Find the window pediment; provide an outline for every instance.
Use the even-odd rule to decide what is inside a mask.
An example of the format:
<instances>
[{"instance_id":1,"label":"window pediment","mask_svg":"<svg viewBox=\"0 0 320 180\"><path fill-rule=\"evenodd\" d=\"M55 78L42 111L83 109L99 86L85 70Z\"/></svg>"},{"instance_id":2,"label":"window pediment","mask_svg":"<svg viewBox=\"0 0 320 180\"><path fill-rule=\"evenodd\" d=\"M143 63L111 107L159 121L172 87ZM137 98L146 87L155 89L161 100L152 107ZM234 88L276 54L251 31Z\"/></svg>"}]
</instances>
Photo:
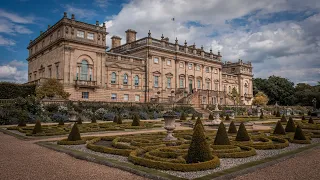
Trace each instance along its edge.
<instances>
[{"instance_id":1,"label":"window pediment","mask_svg":"<svg viewBox=\"0 0 320 180\"><path fill-rule=\"evenodd\" d=\"M166 73L165 75L169 77L173 77L173 74L171 73Z\"/></svg>"}]
</instances>

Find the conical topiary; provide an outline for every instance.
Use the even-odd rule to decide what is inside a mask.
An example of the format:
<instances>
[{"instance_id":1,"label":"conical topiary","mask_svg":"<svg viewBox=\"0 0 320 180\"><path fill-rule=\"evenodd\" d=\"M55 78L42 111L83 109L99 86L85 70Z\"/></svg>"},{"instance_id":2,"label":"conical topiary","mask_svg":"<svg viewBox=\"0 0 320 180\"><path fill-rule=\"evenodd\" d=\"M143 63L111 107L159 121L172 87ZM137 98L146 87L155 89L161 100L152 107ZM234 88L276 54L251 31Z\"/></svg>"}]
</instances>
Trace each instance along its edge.
<instances>
[{"instance_id":1,"label":"conical topiary","mask_svg":"<svg viewBox=\"0 0 320 180\"><path fill-rule=\"evenodd\" d=\"M224 117L221 113L220 115L220 118L223 119L224 119Z\"/></svg>"},{"instance_id":2,"label":"conical topiary","mask_svg":"<svg viewBox=\"0 0 320 180\"><path fill-rule=\"evenodd\" d=\"M39 120L37 120L33 130L32 134L36 134L42 132L42 128L41 123Z\"/></svg>"},{"instance_id":3,"label":"conical topiary","mask_svg":"<svg viewBox=\"0 0 320 180\"><path fill-rule=\"evenodd\" d=\"M180 118L180 120L186 120L186 116L184 112L182 112Z\"/></svg>"},{"instance_id":4,"label":"conical topiary","mask_svg":"<svg viewBox=\"0 0 320 180\"><path fill-rule=\"evenodd\" d=\"M314 121L310 115L309 121L308 119L308 123L313 124L314 124Z\"/></svg>"},{"instance_id":5,"label":"conical topiary","mask_svg":"<svg viewBox=\"0 0 320 180\"><path fill-rule=\"evenodd\" d=\"M61 117L58 124L59 125L64 125L64 121Z\"/></svg>"},{"instance_id":6,"label":"conical topiary","mask_svg":"<svg viewBox=\"0 0 320 180\"><path fill-rule=\"evenodd\" d=\"M20 127L26 126L26 123L24 118L21 118L18 125Z\"/></svg>"},{"instance_id":7,"label":"conical topiary","mask_svg":"<svg viewBox=\"0 0 320 180\"><path fill-rule=\"evenodd\" d=\"M274 130L273 134L284 135L286 134L284 129L280 121L278 121Z\"/></svg>"},{"instance_id":8,"label":"conical topiary","mask_svg":"<svg viewBox=\"0 0 320 180\"><path fill-rule=\"evenodd\" d=\"M250 141L250 138L245 127L244 123L242 121L241 124L240 124L238 132L237 131L236 141Z\"/></svg>"},{"instance_id":9,"label":"conical topiary","mask_svg":"<svg viewBox=\"0 0 320 180\"><path fill-rule=\"evenodd\" d=\"M97 120L95 115L93 114L91 118L91 123L97 123Z\"/></svg>"},{"instance_id":10,"label":"conical topiary","mask_svg":"<svg viewBox=\"0 0 320 180\"><path fill-rule=\"evenodd\" d=\"M209 120L213 120L214 118L212 114L213 113L210 113L208 118Z\"/></svg>"},{"instance_id":11,"label":"conical topiary","mask_svg":"<svg viewBox=\"0 0 320 180\"><path fill-rule=\"evenodd\" d=\"M82 120L81 116L78 116L77 120L77 124L82 124Z\"/></svg>"},{"instance_id":12,"label":"conical topiary","mask_svg":"<svg viewBox=\"0 0 320 180\"><path fill-rule=\"evenodd\" d=\"M195 120L195 114L192 114L191 120Z\"/></svg>"},{"instance_id":13,"label":"conical topiary","mask_svg":"<svg viewBox=\"0 0 320 180\"><path fill-rule=\"evenodd\" d=\"M137 114L136 113L133 117L132 127L133 126L140 126L140 120Z\"/></svg>"},{"instance_id":14,"label":"conical topiary","mask_svg":"<svg viewBox=\"0 0 320 180\"><path fill-rule=\"evenodd\" d=\"M287 122L287 120L285 116L284 117L284 113L281 118L281 122Z\"/></svg>"},{"instance_id":15,"label":"conical topiary","mask_svg":"<svg viewBox=\"0 0 320 180\"><path fill-rule=\"evenodd\" d=\"M186 158L186 162L189 163L195 163L208 161L212 159L213 158L209 145L206 140L202 123L199 121L194 128L194 130L191 142L189 148Z\"/></svg>"},{"instance_id":16,"label":"conical topiary","mask_svg":"<svg viewBox=\"0 0 320 180\"><path fill-rule=\"evenodd\" d=\"M292 118L289 118L289 122L288 120L287 124L285 128L285 132L295 132L296 128L294 122Z\"/></svg>"},{"instance_id":17,"label":"conical topiary","mask_svg":"<svg viewBox=\"0 0 320 180\"><path fill-rule=\"evenodd\" d=\"M281 117L279 109L276 113L276 117Z\"/></svg>"},{"instance_id":18,"label":"conical topiary","mask_svg":"<svg viewBox=\"0 0 320 180\"><path fill-rule=\"evenodd\" d=\"M233 134L237 133L237 130L235 125L233 121L232 120L229 126L228 133L235 133Z\"/></svg>"},{"instance_id":19,"label":"conical topiary","mask_svg":"<svg viewBox=\"0 0 320 180\"><path fill-rule=\"evenodd\" d=\"M117 124L122 124L122 119L121 115L119 115L117 120Z\"/></svg>"},{"instance_id":20,"label":"conical topiary","mask_svg":"<svg viewBox=\"0 0 320 180\"><path fill-rule=\"evenodd\" d=\"M295 131L294 138L296 140L306 140L306 138L300 126L298 125Z\"/></svg>"},{"instance_id":21,"label":"conical topiary","mask_svg":"<svg viewBox=\"0 0 320 180\"><path fill-rule=\"evenodd\" d=\"M223 123L224 122L221 122L218 129L214 142L214 145L230 145L230 142L227 134L226 129Z\"/></svg>"},{"instance_id":22,"label":"conical topiary","mask_svg":"<svg viewBox=\"0 0 320 180\"><path fill-rule=\"evenodd\" d=\"M303 120L305 120L305 116L303 114L302 119Z\"/></svg>"},{"instance_id":23,"label":"conical topiary","mask_svg":"<svg viewBox=\"0 0 320 180\"><path fill-rule=\"evenodd\" d=\"M74 141L81 140L80 132L77 126L78 123L74 123L74 124L69 135L67 140L70 141Z\"/></svg>"},{"instance_id":24,"label":"conical topiary","mask_svg":"<svg viewBox=\"0 0 320 180\"><path fill-rule=\"evenodd\" d=\"M227 114L225 120L230 120L229 114Z\"/></svg>"},{"instance_id":25,"label":"conical topiary","mask_svg":"<svg viewBox=\"0 0 320 180\"><path fill-rule=\"evenodd\" d=\"M260 115L260 119L263 119L264 117L263 111L261 110L260 109L261 114Z\"/></svg>"},{"instance_id":26,"label":"conical topiary","mask_svg":"<svg viewBox=\"0 0 320 180\"><path fill-rule=\"evenodd\" d=\"M311 111L309 110L307 114L309 115L307 116L311 116Z\"/></svg>"},{"instance_id":27,"label":"conical topiary","mask_svg":"<svg viewBox=\"0 0 320 180\"><path fill-rule=\"evenodd\" d=\"M117 123L118 119L118 117L119 116L115 115L113 121L115 123Z\"/></svg>"},{"instance_id":28,"label":"conical topiary","mask_svg":"<svg viewBox=\"0 0 320 180\"><path fill-rule=\"evenodd\" d=\"M205 127L203 125L200 117L198 117L195 124L194 123L194 127L193 130L198 124L202 124L201 125L203 129Z\"/></svg>"}]
</instances>

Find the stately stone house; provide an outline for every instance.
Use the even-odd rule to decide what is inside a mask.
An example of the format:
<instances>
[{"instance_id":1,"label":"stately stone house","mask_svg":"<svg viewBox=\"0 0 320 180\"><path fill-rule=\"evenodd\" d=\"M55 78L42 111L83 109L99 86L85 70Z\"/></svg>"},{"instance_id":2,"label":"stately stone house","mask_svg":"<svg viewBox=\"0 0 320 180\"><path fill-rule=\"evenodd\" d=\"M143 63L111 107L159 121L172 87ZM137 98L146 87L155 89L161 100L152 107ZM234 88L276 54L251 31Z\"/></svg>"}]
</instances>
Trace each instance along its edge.
<instances>
[{"instance_id":1,"label":"stately stone house","mask_svg":"<svg viewBox=\"0 0 320 180\"><path fill-rule=\"evenodd\" d=\"M131 29L126 30L126 43L121 45L121 38L117 36L111 37L111 47L108 51L106 36L108 34L104 22L101 26L98 21L93 25L78 21L73 14L70 19L65 12L63 18L44 32L40 32L40 36L30 42L27 48L29 52L28 61L28 82L40 84L49 78L57 78L64 86L65 90L71 94L70 99L75 100L131 102L165 102L190 103L196 106L203 104L222 104L231 105L235 103L232 93L234 87L239 94L240 105L251 105L253 97L252 76L252 63L245 63L240 60L234 63L228 62L223 63L221 53L204 52L203 47L197 48L195 44L189 46L185 40L182 46L176 39L174 44L162 36L160 39L153 37L150 31L144 38L136 39L137 32Z\"/></svg>"}]
</instances>

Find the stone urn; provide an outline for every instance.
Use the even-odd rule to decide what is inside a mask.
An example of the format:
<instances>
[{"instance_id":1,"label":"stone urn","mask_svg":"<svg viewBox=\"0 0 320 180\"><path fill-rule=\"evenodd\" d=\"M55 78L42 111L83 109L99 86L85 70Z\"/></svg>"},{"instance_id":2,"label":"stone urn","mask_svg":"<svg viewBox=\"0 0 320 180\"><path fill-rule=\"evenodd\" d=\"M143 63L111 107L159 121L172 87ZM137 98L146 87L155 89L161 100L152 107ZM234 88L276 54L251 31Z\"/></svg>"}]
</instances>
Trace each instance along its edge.
<instances>
[{"instance_id":1,"label":"stone urn","mask_svg":"<svg viewBox=\"0 0 320 180\"><path fill-rule=\"evenodd\" d=\"M176 127L175 126L175 120L177 116L175 113L176 112L171 111L170 112L166 112L163 116L165 122L165 126L164 127L167 131L167 135L164 139L164 141L173 141L178 139L174 137L173 136L173 131Z\"/></svg>"}]
</instances>

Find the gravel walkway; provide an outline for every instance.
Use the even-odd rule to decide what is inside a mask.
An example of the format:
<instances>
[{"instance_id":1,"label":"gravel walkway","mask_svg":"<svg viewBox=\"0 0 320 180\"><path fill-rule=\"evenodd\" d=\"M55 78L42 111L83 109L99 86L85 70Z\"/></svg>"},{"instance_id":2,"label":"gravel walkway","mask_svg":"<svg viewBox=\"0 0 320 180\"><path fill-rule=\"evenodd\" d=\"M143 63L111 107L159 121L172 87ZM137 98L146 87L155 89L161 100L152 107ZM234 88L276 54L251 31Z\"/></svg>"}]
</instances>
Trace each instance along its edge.
<instances>
[{"instance_id":1,"label":"gravel walkway","mask_svg":"<svg viewBox=\"0 0 320 180\"><path fill-rule=\"evenodd\" d=\"M1 174L0 179L21 180L21 179L30 180L36 179L55 180L65 180L72 179L70 180L104 179L139 180L144 178L125 171L85 161L72 158L71 156L41 147L29 141L25 141L19 140L11 136L6 135L0 132L0 170Z\"/></svg>"},{"instance_id":2,"label":"gravel walkway","mask_svg":"<svg viewBox=\"0 0 320 180\"><path fill-rule=\"evenodd\" d=\"M262 180L283 179L290 180L303 180L301 179L310 180L320 180L320 174L319 172L320 168L320 148L313 150L297 156L278 163L274 165L263 168L251 173L241 176L234 178L237 180L253 180L257 179Z\"/></svg>"}]
</instances>

